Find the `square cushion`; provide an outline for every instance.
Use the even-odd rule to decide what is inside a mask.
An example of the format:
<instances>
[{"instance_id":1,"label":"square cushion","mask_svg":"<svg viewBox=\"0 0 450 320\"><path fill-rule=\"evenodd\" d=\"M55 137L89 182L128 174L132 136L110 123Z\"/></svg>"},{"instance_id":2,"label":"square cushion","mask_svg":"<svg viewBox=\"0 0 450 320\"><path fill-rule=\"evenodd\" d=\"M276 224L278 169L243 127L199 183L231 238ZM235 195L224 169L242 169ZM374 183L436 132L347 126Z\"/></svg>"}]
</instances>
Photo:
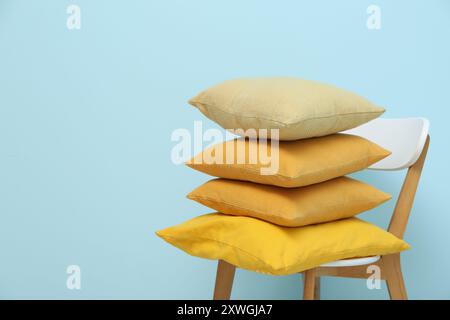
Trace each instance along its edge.
<instances>
[{"instance_id":1,"label":"square cushion","mask_svg":"<svg viewBox=\"0 0 450 320\"><path fill-rule=\"evenodd\" d=\"M189 101L190 104L196 107L207 117L226 129L279 129L279 140L295 140L332 134L358 126L381 115L384 109L355 94L338 88L334 86L301 79L285 77L274 77L272 78L249 78L229 80L205 90Z\"/></svg>"},{"instance_id":2,"label":"square cushion","mask_svg":"<svg viewBox=\"0 0 450 320\"><path fill-rule=\"evenodd\" d=\"M297 188L284 188L241 181L224 179L215 179L207 182L189 193L187 197L224 214L247 216L257 218L283 226L295 227L331 221L351 217L375 207L391 198L391 196L365 183L346 177L340 177L325 182Z\"/></svg>"},{"instance_id":3,"label":"square cushion","mask_svg":"<svg viewBox=\"0 0 450 320\"><path fill-rule=\"evenodd\" d=\"M285 275L300 272L328 262L343 259L396 253L408 249L408 244L376 226L356 218L349 218L331 222L294 228L288 227L283 227L253 218L215 213L200 216L179 225L158 231L156 234L171 244L192 255L209 259L220 259L244 269L274 275Z\"/></svg>"},{"instance_id":4,"label":"square cushion","mask_svg":"<svg viewBox=\"0 0 450 320\"><path fill-rule=\"evenodd\" d=\"M276 154L272 154L270 141L261 152L260 140L242 138L231 140L211 146L198 154L186 163L189 167L213 176L224 178L249 181L284 187L299 187L321 182L364 169L376 162L388 156L390 152L370 141L361 137L347 134L336 134L328 136L294 141L280 141L278 148L272 148ZM267 174L262 171L274 163L278 161L275 171ZM272 164L257 155L269 151ZM242 149L245 153L245 161L239 161L239 155ZM214 156L218 161L205 161L210 155ZM226 150L234 150L231 154Z\"/></svg>"}]
</instances>

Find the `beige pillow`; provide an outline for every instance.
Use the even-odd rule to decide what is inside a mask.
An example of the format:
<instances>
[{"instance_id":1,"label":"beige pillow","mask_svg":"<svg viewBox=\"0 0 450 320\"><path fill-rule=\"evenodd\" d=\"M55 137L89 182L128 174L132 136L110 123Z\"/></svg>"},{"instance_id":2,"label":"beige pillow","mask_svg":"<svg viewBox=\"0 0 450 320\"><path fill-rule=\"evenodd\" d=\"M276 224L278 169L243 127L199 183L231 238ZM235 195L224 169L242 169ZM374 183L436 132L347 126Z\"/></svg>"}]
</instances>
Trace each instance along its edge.
<instances>
[{"instance_id":1,"label":"beige pillow","mask_svg":"<svg viewBox=\"0 0 450 320\"><path fill-rule=\"evenodd\" d=\"M196 107L206 116L226 129L279 129L279 140L294 140L327 135L356 127L382 115L384 109L353 93L326 84L294 78L280 77L272 78L246 78L226 81L202 92L190 100L190 104ZM243 133L244 136L252 135Z\"/></svg>"},{"instance_id":2,"label":"beige pillow","mask_svg":"<svg viewBox=\"0 0 450 320\"><path fill-rule=\"evenodd\" d=\"M346 177L340 177L328 181L298 188L285 188L242 181L223 179L215 179L207 182L189 193L187 197L224 214L253 217L287 227L297 227L331 221L351 217L371 209L390 199L391 196L365 183Z\"/></svg>"}]
</instances>

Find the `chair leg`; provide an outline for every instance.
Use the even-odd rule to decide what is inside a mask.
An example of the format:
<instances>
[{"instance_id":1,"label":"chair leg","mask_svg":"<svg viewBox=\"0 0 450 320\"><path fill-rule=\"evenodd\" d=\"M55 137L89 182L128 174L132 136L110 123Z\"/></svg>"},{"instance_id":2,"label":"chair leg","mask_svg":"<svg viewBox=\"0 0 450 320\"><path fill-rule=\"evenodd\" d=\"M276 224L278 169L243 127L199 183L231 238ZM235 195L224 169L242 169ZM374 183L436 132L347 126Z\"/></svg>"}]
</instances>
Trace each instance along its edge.
<instances>
[{"instance_id":1,"label":"chair leg","mask_svg":"<svg viewBox=\"0 0 450 320\"><path fill-rule=\"evenodd\" d=\"M303 297L304 300L314 300L315 296L316 280L316 270L314 269L310 269L305 271L304 270L303 276L304 280Z\"/></svg>"},{"instance_id":2,"label":"chair leg","mask_svg":"<svg viewBox=\"0 0 450 320\"><path fill-rule=\"evenodd\" d=\"M321 279L320 277L316 277L315 280L314 298L316 300L320 300L320 295L321 283Z\"/></svg>"},{"instance_id":3,"label":"chair leg","mask_svg":"<svg viewBox=\"0 0 450 320\"><path fill-rule=\"evenodd\" d=\"M400 254L393 254L389 255L383 256L383 266L382 271L384 274L386 281L389 294L392 300L407 300L407 294L405 286L401 269L400 258Z\"/></svg>"},{"instance_id":4,"label":"chair leg","mask_svg":"<svg viewBox=\"0 0 450 320\"><path fill-rule=\"evenodd\" d=\"M236 267L222 260L219 260L217 269L215 286L213 298L215 300L229 300L231 295L232 288Z\"/></svg>"}]
</instances>

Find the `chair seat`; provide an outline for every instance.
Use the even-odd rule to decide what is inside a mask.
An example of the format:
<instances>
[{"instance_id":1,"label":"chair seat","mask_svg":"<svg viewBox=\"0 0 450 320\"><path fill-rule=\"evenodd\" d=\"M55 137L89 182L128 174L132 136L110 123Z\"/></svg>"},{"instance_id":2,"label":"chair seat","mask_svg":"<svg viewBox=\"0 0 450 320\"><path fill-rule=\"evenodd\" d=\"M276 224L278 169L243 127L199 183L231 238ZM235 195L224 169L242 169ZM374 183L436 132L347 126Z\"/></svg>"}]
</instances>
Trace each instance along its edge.
<instances>
[{"instance_id":1,"label":"chair seat","mask_svg":"<svg viewBox=\"0 0 450 320\"><path fill-rule=\"evenodd\" d=\"M339 260L323 264L319 267L344 267L357 266L371 264L377 262L380 258L380 256L372 256L370 257L356 258Z\"/></svg>"}]
</instances>

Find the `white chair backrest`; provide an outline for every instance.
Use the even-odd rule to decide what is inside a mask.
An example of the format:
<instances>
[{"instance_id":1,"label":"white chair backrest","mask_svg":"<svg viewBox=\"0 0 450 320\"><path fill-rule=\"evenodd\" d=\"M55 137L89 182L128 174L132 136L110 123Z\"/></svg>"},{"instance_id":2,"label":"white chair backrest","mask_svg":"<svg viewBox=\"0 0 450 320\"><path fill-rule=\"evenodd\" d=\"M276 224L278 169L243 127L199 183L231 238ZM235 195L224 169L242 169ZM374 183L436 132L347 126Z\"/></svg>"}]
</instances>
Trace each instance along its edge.
<instances>
[{"instance_id":1,"label":"white chair backrest","mask_svg":"<svg viewBox=\"0 0 450 320\"><path fill-rule=\"evenodd\" d=\"M424 118L412 118L390 119L378 118L356 128L345 131L345 133L361 136L375 143L392 152L392 154L384 159L372 165L369 169L380 170L401 170L409 167L417 161L423 149L427 138L429 127L429 121Z\"/></svg>"}]
</instances>

